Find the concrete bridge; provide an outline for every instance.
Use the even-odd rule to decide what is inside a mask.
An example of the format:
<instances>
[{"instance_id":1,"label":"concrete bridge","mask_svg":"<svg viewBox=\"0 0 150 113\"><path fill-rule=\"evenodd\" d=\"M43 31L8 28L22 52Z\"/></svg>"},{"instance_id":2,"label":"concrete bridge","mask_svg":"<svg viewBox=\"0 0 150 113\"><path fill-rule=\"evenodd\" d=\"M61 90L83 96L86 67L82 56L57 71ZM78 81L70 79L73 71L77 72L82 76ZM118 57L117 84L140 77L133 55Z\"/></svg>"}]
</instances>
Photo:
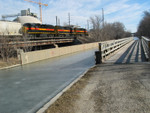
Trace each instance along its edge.
<instances>
[{"instance_id":1,"label":"concrete bridge","mask_svg":"<svg viewBox=\"0 0 150 113\"><path fill-rule=\"evenodd\" d=\"M54 58L47 60L34 63L6 70L0 70L0 113L32 113L37 112L40 108L63 90L67 86L84 73L84 72L95 64L94 53L97 49L84 50L85 48L89 49L88 45L77 46L78 49L83 49L84 51L77 52L77 48L73 47L69 51L73 52L73 48L76 53L74 53L60 57ZM148 104L150 101L146 101L149 97L150 83L149 79L150 71L149 72L150 67L150 63L146 62L149 58L149 41L144 39L142 42L138 39L133 39L135 40L129 39L124 39L116 41L112 41L102 42L102 47L100 48L102 52L103 64L97 65L96 69L94 73L95 77L98 80L103 79L101 80L105 87L102 91L106 92L107 88L111 89L107 92L111 94L116 91L119 95L119 97L123 96L124 90L115 90L118 88L123 87L129 87L130 89L124 89L129 91L125 93L130 93L130 90L135 89L137 90L131 93L139 93L138 97L141 97L144 106L145 102L146 104L145 110L150 108ZM38 55L34 52L35 53L23 53L24 56L20 56L24 59L25 64L30 63L36 60L29 57L32 56L39 60L39 56L43 57L48 58L49 54L47 54L45 50L44 52L38 52ZM57 55L54 50L47 50L51 53L56 56L58 56L60 49L57 48ZM99 47L95 43L89 45L92 47ZM147 94L140 94L144 89ZM63 50L67 53L67 47ZM117 85L113 83L119 83L118 87ZM128 100L130 98L124 97ZM119 80L123 80L123 84L121 81ZM131 85L136 87L130 87ZM118 91L122 93L120 95ZM115 95L113 98L117 98ZM103 104L106 105L107 103ZM117 103L115 104L121 104Z\"/></svg>"}]
</instances>

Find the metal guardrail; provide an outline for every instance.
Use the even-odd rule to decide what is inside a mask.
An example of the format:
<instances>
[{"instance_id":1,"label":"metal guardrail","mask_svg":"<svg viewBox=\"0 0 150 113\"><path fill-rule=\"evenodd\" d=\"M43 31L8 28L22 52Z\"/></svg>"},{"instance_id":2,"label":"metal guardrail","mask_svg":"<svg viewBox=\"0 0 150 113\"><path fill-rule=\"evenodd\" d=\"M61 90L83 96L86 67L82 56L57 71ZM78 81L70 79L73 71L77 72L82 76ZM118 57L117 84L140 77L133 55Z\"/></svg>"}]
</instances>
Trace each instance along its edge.
<instances>
[{"instance_id":1,"label":"metal guardrail","mask_svg":"<svg viewBox=\"0 0 150 113\"><path fill-rule=\"evenodd\" d=\"M141 40L143 49L144 49L144 53L147 60L150 61L150 39L146 38L147 37L142 36Z\"/></svg>"},{"instance_id":2,"label":"metal guardrail","mask_svg":"<svg viewBox=\"0 0 150 113\"><path fill-rule=\"evenodd\" d=\"M104 42L99 43L99 51L95 52L96 58L96 64L98 64L102 62L104 60L106 60L106 56L107 57L114 52L125 45L133 40L133 37L128 37L130 38L125 38L117 40L106 41Z\"/></svg>"}]
</instances>

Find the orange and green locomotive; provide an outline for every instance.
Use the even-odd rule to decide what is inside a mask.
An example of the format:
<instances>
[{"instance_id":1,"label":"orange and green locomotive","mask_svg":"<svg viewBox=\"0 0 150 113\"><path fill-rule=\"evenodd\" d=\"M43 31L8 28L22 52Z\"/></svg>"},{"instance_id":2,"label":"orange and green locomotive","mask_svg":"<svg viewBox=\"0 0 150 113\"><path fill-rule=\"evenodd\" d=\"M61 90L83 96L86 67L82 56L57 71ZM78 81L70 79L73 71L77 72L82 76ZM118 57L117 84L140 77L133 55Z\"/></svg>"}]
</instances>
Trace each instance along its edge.
<instances>
[{"instance_id":1,"label":"orange and green locomotive","mask_svg":"<svg viewBox=\"0 0 150 113\"><path fill-rule=\"evenodd\" d=\"M56 37L60 37L75 36L86 36L88 35L87 30L83 28L79 28L67 26L56 26L44 24L38 24L32 23L34 24L29 23L25 23L27 24L24 24L22 30L23 30L23 34L26 35L34 36L38 37L41 36Z\"/></svg>"}]
</instances>

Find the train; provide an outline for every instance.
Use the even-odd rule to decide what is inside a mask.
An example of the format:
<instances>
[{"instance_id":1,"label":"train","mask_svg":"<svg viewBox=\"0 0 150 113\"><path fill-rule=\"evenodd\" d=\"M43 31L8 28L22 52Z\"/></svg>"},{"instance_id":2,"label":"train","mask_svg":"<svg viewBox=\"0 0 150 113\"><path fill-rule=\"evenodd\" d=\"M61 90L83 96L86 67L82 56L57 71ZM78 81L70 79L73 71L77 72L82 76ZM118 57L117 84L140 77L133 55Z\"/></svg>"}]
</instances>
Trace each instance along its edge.
<instances>
[{"instance_id":1,"label":"train","mask_svg":"<svg viewBox=\"0 0 150 113\"><path fill-rule=\"evenodd\" d=\"M57 26L56 24L56 26L45 24L27 23L23 25L22 30L23 35L33 36L38 37L42 36L53 37L69 37L74 36L72 37L79 36L88 36L88 34L87 30L83 28L79 28L71 26Z\"/></svg>"},{"instance_id":2,"label":"train","mask_svg":"<svg viewBox=\"0 0 150 113\"><path fill-rule=\"evenodd\" d=\"M21 16L16 19L16 20L12 22L6 21L0 21L0 36L26 36L31 37L29 36L40 37L44 36L47 37L65 37L63 38L68 37L85 36L88 36L88 33L86 29L73 26L61 26L55 25L43 24L37 19L33 17L29 16Z\"/></svg>"}]
</instances>

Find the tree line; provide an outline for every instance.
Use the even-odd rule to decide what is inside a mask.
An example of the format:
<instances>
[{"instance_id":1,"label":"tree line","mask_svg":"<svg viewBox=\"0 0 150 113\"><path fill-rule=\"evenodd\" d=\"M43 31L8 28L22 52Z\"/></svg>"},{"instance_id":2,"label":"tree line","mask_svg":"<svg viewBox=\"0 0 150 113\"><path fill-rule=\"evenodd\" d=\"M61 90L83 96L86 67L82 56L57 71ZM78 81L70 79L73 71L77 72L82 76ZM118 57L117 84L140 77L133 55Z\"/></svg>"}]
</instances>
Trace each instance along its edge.
<instances>
[{"instance_id":1,"label":"tree line","mask_svg":"<svg viewBox=\"0 0 150 113\"><path fill-rule=\"evenodd\" d=\"M149 37L150 39L150 12L146 11L144 11L144 13L143 17L139 23L136 35L140 37L143 36Z\"/></svg>"},{"instance_id":2,"label":"tree line","mask_svg":"<svg viewBox=\"0 0 150 113\"><path fill-rule=\"evenodd\" d=\"M123 38L128 37L130 37L131 36L131 32L130 31L126 31L124 24L120 22L112 22L114 23L103 22L103 19L99 16L93 16L95 17L90 17L90 21L92 26L92 29L89 30L89 40L93 42L100 41L110 40Z\"/></svg>"}]
</instances>

